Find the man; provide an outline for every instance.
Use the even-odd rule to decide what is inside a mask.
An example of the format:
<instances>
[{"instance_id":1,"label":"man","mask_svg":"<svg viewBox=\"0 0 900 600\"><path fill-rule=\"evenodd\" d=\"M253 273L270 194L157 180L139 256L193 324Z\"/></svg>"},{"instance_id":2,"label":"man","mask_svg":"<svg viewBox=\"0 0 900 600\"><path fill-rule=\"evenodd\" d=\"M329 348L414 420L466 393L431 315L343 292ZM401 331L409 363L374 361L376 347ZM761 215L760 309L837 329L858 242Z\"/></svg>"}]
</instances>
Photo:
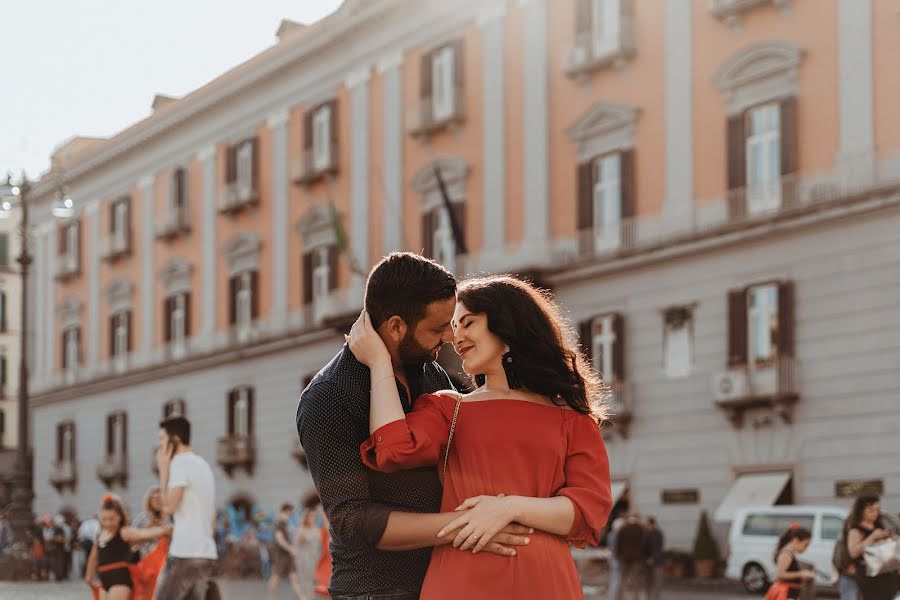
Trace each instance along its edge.
<instances>
[{"instance_id":1,"label":"man","mask_svg":"<svg viewBox=\"0 0 900 600\"><path fill-rule=\"evenodd\" d=\"M369 369L357 361L346 345L314 379L302 394L297 413L298 434L330 525L333 566L330 588L332 600L417 600L430 559L430 546L449 542L456 536L448 535L438 541L437 533L459 513L432 514L440 509L441 487L435 468L423 468L387 474L370 471L362 464L359 446L369 435L369 405L371 388L376 385L396 385L407 413L419 395L453 387L447 375L435 361L441 347L452 340L450 323L455 307L455 278L439 264L412 253L393 253L374 267L367 281L365 307L391 355L395 381L371 381ZM511 545L525 545L527 529L514 526L497 535L485 550L512 557Z\"/></svg>"},{"instance_id":2,"label":"man","mask_svg":"<svg viewBox=\"0 0 900 600\"><path fill-rule=\"evenodd\" d=\"M663 580L663 559L664 537L662 532L659 528L656 519L652 516L647 518L645 522L644 549L644 554L647 558L648 564L648 600L658 600Z\"/></svg>"},{"instance_id":3,"label":"man","mask_svg":"<svg viewBox=\"0 0 900 600\"><path fill-rule=\"evenodd\" d=\"M302 591L296 567L296 552L290 541L289 520L295 508L289 503L285 503L281 507L277 520L275 524L271 556L272 564L272 573L268 583L268 595L271 600L277 598L278 587L281 579L286 578L298 600L307 600Z\"/></svg>"},{"instance_id":4,"label":"man","mask_svg":"<svg viewBox=\"0 0 900 600\"><path fill-rule=\"evenodd\" d=\"M161 507L163 514L173 516L174 526L167 562L158 580L155 595L158 600L182 599L193 591L195 598L204 598L208 581L213 574L216 566L217 552L213 536L215 521L214 493L215 489L213 474L207 462L193 452L190 445L191 429L189 421L183 417L177 416L165 419L159 423L159 445L156 456L160 479Z\"/></svg>"},{"instance_id":5,"label":"man","mask_svg":"<svg viewBox=\"0 0 900 600\"><path fill-rule=\"evenodd\" d=\"M77 575L79 578L84 578L87 559L90 554L95 540L100 532L101 526L95 514L82 522L77 531L77 540L82 552L82 557Z\"/></svg>"},{"instance_id":6,"label":"man","mask_svg":"<svg viewBox=\"0 0 900 600\"><path fill-rule=\"evenodd\" d=\"M625 524L621 527L616 536L616 554L621 568L621 579L618 594L619 598L614 600L619 600L627 597L627 590L631 591L633 595L638 595L646 589L646 557L644 553L644 530L636 514L632 513L627 516Z\"/></svg>"}]
</instances>

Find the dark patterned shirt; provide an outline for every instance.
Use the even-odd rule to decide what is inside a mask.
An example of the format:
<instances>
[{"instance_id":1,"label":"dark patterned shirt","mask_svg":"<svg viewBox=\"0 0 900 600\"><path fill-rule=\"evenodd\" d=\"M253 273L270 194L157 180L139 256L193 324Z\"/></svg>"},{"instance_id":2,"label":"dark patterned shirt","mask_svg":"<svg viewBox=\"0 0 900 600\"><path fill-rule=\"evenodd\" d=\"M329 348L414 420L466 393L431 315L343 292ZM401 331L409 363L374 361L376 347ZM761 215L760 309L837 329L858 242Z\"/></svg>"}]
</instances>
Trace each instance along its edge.
<instances>
[{"instance_id":1,"label":"dark patterned shirt","mask_svg":"<svg viewBox=\"0 0 900 600\"><path fill-rule=\"evenodd\" d=\"M333 594L362 594L396 590L420 592L431 554L431 548L404 552L381 551L375 547L382 538L391 511L423 513L439 511L442 490L435 468L423 468L387 474L370 470L362 464L359 445L369 437L370 370L356 359L346 345L315 377L302 394L297 412L297 429L311 473L330 523L333 570L330 587ZM437 363L428 363L407 372L413 400L421 394L452 388L449 378ZM411 411L412 403L404 386L397 382L405 412Z\"/></svg>"}]
</instances>

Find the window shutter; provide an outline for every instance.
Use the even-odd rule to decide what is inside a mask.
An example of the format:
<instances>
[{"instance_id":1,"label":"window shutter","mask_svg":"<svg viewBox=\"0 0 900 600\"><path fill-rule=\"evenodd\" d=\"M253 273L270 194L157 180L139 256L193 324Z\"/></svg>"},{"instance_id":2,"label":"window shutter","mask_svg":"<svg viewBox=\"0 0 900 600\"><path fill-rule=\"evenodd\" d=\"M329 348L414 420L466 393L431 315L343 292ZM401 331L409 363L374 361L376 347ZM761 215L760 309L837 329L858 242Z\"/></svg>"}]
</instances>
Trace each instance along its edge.
<instances>
[{"instance_id":1,"label":"window shutter","mask_svg":"<svg viewBox=\"0 0 900 600\"><path fill-rule=\"evenodd\" d=\"M622 243L627 247L633 245L635 228L633 225L632 220L636 213L636 186L634 150L627 150L620 153L620 172L621 214L622 220L620 227Z\"/></svg>"},{"instance_id":2,"label":"window shutter","mask_svg":"<svg viewBox=\"0 0 900 600\"><path fill-rule=\"evenodd\" d=\"M81 339L81 327L76 327L74 332L76 340L77 356L78 363L76 364L81 364L83 360L82 354Z\"/></svg>"},{"instance_id":3,"label":"window shutter","mask_svg":"<svg viewBox=\"0 0 900 600\"><path fill-rule=\"evenodd\" d=\"M451 208L453 216L464 239L465 237L466 227L465 214L466 214L464 202L451 203ZM457 246L455 250L456 255L461 254L461 249Z\"/></svg>"},{"instance_id":4,"label":"window shutter","mask_svg":"<svg viewBox=\"0 0 900 600\"><path fill-rule=\"evenodd\" d=\"M179 167L176 171L176 196L175 201L177 207L182 208L186 205L187 185L187 169L183 167Z\"/></svg>"},{"instance_id":5,"label":"window shutter","mask_svg":"<svg viewBox=\"0 0 900 600\"><path fill-rule=\"evenodd\" d=\"M171 342L173 337L172 326L172 313L174 305L174 298L168 296L164 301L164 309L163 313L164 317L164 342Z\"/></svg>"},{"instance_id":6,"label":"window shutter","mask_svg":"<svg viewBox=\"0 0 900 600\"><path fill-rule=\"evenodd\" d=\"M778 351L780 356L792 357L795 356L795 306L794 283L791 281L786 281L779 284L778 291Z\"/></svg>"},{"instance_id":7,"label":"window shutter","mask_svg":"<svg viewBox=\"0 0 900 600\"><path fill-rule=\"evenodd\" d=\"M9 256L9 239L8 234L4 233L0 233L0 267L10 267Z\"/></svg>"},{"instance_id":8,"label":"window shutter","mask_svg":"<svg viewBox=\"0 0 900 600\"><path fill-rule=\"evenodd\" d=\"M121 456L127 456L128 446L128 413L124 411L120 412L120 416L122 424L121 431L122 435L121 437L120 444Z\"/></svg>"},{"instance_id":9,"label":"window shutter","mask_svg":"<svg viewBox=\"0 0 900 600\"><path fill-rule=\"evenodd\" d=\"M133 347L133 324L132 311L128 310L125 314L126 322L126 351L131 354Z\"/></svg>"},{"instance_id":10,"label":"window shutter","mask_svg":"<svg viewBox=\"0 0 900 600\"><path fill-rule=\"evenodd\" d=\"M238 389L233 389L228 392L227 407L227 431L228 435L234 435L235 429L235 405L237 398Z\"/></svg>"},{"instance_id":11,"label":"window shutter","mask_svg":"<svg viewBox=\"0 0 900 600\"><path fill-rule=\"evenodd\" d=\"M625 381L625 334L624 319L621 314L617 313L613 315L612 321L615 338L612 349L613 357L612 363L613 375L616 381L620 382Z\"/></svg>"},{"instance_id":12,"label":"window shutter","mask_svg":"<svg viewBox=\"0 0 900 600\"><path fill-rule=\"evenodd\" d=\"M125 234L127 247L130 251L132 247L133 236L132 223L132 204L131 197L129 196L123 200L125 207Z\"/></svg>"},{"instance_id":13,"label":"window shutter","mask_svg":"<svg viewBox=\"0 0 900 600\"><path fill-rule=\"evenodd\" d=\"M67 361L67 343L68 331L64 330L62 334L61 353L61 366L62 370L66 370L68 366Z\"/></svg>"},{"instance_id":14,"label":"window shutter","mask_svg":"<svg viewBox=\"0 0 900 600\"><path fill-rule=\"evenodd\" d=\"M69 422L66 426L70 432L69 451L68 455L73 464L77 464L76 457L76 437L77 433L76 426L74 422Z\"/></svg>"},{"instance_id":15,"label":"window shutter","mask_svg":"<svg viewBox=\"0 0 900 600\"><path fill-rule=\"evenodd\" d=\"M423 54L420 65L420 99L424 100L428 100L432 97L433 89L432 73L433 53L431 51ZM429 106L429 115L430 113L430 104Z\"/></svg>"},{"instance_id":16,"label":"window shutter","mask_svg":"<svg viewBox=\"0 0 900 600\"><path fill-rule=\"evenodd\" d=\"M115 218L118 201L112 201L109 205L109 232L111 233L115 232L115 228L116 220Z\"/></svg>"},{"instance_id":17,"label":"window shutter","mask_svg":"<svg viewBox=\"0 0 900 600\"><path fill-rule=\"evenodd\" d=\"M229 280L229 321L230 325L235 325L237 321L237 288L238 282L236 276L232 276Z\"/></svg>"},{"instance_id":18,"label":"window shutter","mask_svg":"<svg viewBox=\"0 0 900 600\"><path fill-rule=\"evenodd\" d=\"M106 422L106 455L109 456L113 455L115 450L114 443L114 414L112 413L107 415Z\"/></svg>"},{"instance_id":19,"label":"window shutter","mask_svg":"<svg viewBox=\"0 0 900 600\"><path fill-rule=\"evenodd\" d=\"M6 387L7 379L7 360L6 356L0 356L0 388Z\"/></svg>"},{"instance_id":20,"label":"window shutter","mask_svg":"<svg viewBox=\"0 0 900 600\"><path fill-rule=\"evenodd\" d=\"M329 102L330 110L330 120L329 124L331 160L333 167L335 162L333 158L337 156L337 151L339 138L338 123L338 118L337 114L338 106L336 99Z\"/></svg>"},{"instance_id":21,"label":"window shutter","mask_svg":"<svg viewBox=\"0 0 900 600\"><path fill-rule=\"evenodd\" d=\"M577 170L577 238L579 242L579 251L587 253L591 252L594 246L593 223L594 219L593 192L595 172L595 166L593 161L578 165Z\"/></svg>"},{"instance_id":22,"label":"window shutter","mask_svg":"<svg viewBox=\"0 0 900 600\"><path fill-rule=\"evenodd\" d=\"M592 8L593 0L576 0L575 21L575 32L578 37L590 35L592 30Z\"/></svg>"},{"instance_id":23,"label":"window shutter","mask_svg":"<svg viewBox=\"0 0 900 600\"><path fill-rule=\"evenodd\" d=\"M797 97L784 98L780 103L780 173L782 177L782 203L786 206L793 206L796 202L796 182L788 176L793 175L798 169L797 151L798 147L797 124Z\"/></svg>"},{"instance_id":24,"label":"window shutter","mask_svg":"<svg viewBox=\"0 0 900 600\"><path fill-rule=\"evenodd\" d=\"M109 356L112 357L116 356L115 349L116 316L115 313L109 317L109 335L108 339L109 343Z\"/></svg>"},{"instance_id":25,"label":"window shutter","mask_svg":"<svg viewBox=\"0 0 900 600\"><path fill-rule=\"evenodd\" d=\"M75 221L72 226L76 228L76 236L77 243L76 248L70 250L74 252L76 264L80 267L80 263L82 243L81 221Z\"/></svg>"},{"instance_id":26,"label":"window shutter","mask_svg":"<svg viewBox=\"0 0 900 600\"><path fill-rule=\"evenodd\" d=\"M65 423L59 423L56 427L56 461L62 461L64 457L64 431Z\"/></svg>"},{"instance_id":27,"label":"window shutter","mask_svg":"<svg viewBox=\"0 0 900 600\"><path fill-rule=\"evenodd\" d=\"M254 270L250 272L251 303L251 319L256 320L259 316L259 271Z\"/></svg>"},{"instance_id":28,"label":"window shutter","mask_svg":"<svg viewBox=\"0 0 900 600\"><path fill-rule=\"evenodd\" d=\"M734 218L743 217L746 213L746 130L745 113L731 116L727 122L727 138L726 142L727 152L727 180L729 217Z\"/></svg>"},{"instance_id":29,"label":"window shutter","mask_svg":"<svg viewBox=\"0 0 900 600\"><path fill-rule=\"evenodd\" d=\"M313 299L313 252L307 252L303 254L302 261L302 279L302 296L304 305L308 305L312 303Z\"/></svg>"},{"instance_id":30,"label":"window shutter","mask_svg":"<svg viewBox=\"0 0 900 600\"><path fill-rule=\"evenodd\" d=\"M464 82L464 48L462 40L458 40L452 43L454 59L454 78L457 90L461 90ZM462 108L456 105L456 94L454 91L454 112L459 112Z\"/></svg>"},{"instance_id":31,"label":"window shutter","mask_svg":"<svg viewBox=\"0 0 900 600\"><path fill-rule=\"evenodd\" d=\"M191 333L191 292L184 292L184 337L186 338L190 337Z\"/></svg>"},{"instance_id":32,"label":"window shutter","mask_svg":"<svg viewBox=\"0 0 900 600\"><path fill-rule=\"evenodd\" d=\"M68 237L67 232L68 226L61 226L57 228L57 235L58 255L65 255L67 251L67 247Z\"/></svg>"},{"instance_id":33,"label":"window shutter","mask_svg":"<svg viewBox=\"0 0 900 600\"><path fill-rule=\"evenodd\" d=\"M249 142L251 145L251 183L252 189L258 191L259 189L259 161L260 163L258 138L254 138Z\"/></svg>"},{"instance_id":34,"label":"window shutter","mask_svg":"<svg viewBox=\"0 0 900 600\"><path fill-rule=\"evenodd\" d=\"M728 297L728 332L728 356L727 367L745 366L747 362L747 339L748 334L747 313L747 295L745 289L730 291Z\"/></svg>"},{"instance_id":35,"label":"window shutter","mask_svg":"<svg viewBox=\"0 0 900 600\"><path fill-rule=\"evenodd\" d=\"M432 210L423 214L422 219L422 234L423 256L430 258L434 258L433 253L434 225L434 219L436 210Z\"/></svg>"},{"instance_id":36,"label":"window shutter","mask_svg":"<svg viewBox=\"0 0 900 600\"><path fill-rule=\"evenodd\" d=\"M593 321L589 319L579 323L579 336L584 355L590 364L593 365L593 357L592 330Z\"/></svg>"},{"instance_id":37,"label":"window shutter","mask_svg":"<svg viewBox=\"0 0 900 600\"><path fill-rule=\"evenodd\" d=\"M336 246L328 246L329 275L328 290L336 290L338 286L339 266L339 254Z\"/></svg>"},{"instance_id":38,"label":"window shutter","mask_svg":"<svg viewBox=\"0 0 900 600\"><path fill-rule=\"evenodd\" d=\"M253 436L255 432L255 420L254 416L255 410L255 388L251 387L246 388L247 400L247 431L249 436Z\"/></svg>"},{"instance_id":39,"label":"window shutter","mask_svg":"<svg viewBox=\"0 0 900 600\"><path fill-rule=\"evenodd\" d=\"M236 145L229 145L226 150L226 183L231 183L235 181L237 176L237 149Z\"/></svg>"},{"instance_id":40,"label":"window shutter","mask_svg":"<svg viewBox=\"0 0 900 600\"><path fill-rule=\"evenodd\" d=\"M6 292L0 292L0 331L6 332L7 327L7 323L6 316L7 312L6 299Z\"/></svg>"},{"instance_id":41,"label":"window shutter","mask_svg":"<svg viewBox=\"0 0 900 600\"><path fill-rule=\"evenodd\" d=\"M313 120L314 108L305 112L304 116L303 135L303 149L308 153L312 151L313 143Z\"/></svg>"}]
</instances>

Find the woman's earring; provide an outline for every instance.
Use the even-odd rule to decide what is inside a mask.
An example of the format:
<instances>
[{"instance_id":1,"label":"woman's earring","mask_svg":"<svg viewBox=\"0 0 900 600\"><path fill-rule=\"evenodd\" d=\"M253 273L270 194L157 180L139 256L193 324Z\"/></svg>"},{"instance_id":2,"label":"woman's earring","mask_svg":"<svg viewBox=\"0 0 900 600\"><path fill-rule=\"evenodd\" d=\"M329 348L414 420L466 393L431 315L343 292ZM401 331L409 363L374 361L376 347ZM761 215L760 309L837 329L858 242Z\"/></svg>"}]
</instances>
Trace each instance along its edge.
<instances>
[{"instance_id":1,"label":"woman's earring","mask_svg":"<svg viewBox=\"0 0 900 600\"><path fill-rule=\"evenodd\" d=\"M509 346L505 345L505 352L502 356L502 366L505 372L507 378L507 382L510 389L516 389L520 387L520 383L513 367L513 358Z\"/></svg>"}]
</instances>

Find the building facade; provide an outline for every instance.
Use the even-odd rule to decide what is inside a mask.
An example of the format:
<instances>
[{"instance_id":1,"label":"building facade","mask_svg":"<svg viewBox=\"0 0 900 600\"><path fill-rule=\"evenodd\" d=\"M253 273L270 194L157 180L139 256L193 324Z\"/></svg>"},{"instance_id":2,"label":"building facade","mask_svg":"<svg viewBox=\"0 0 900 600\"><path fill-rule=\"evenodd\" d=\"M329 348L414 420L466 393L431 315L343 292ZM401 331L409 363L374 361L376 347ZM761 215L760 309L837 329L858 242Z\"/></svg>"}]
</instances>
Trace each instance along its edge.
<instances>
[{"instance_id":1,"label":"building facade","mask_svg":"<svg viewBox=\"0 0 900 600\"><path fill-rule=\"evenodd\" d=\"M159 418L180 410L194 422L195 450L216 462L219 500L248 494L265 507L296 498L312 486L296 441L294 414L299 391L340 346L342 333L361 307L365 271L385 253L400 249L426 252L460 275L487 271L523 273L552 288L572 319L573 329L610 385L615 417L605 430L617 496L627 490L634 509L659 516L672 546L689 547L701 509L724 521L742 501L844 504L863 485L879 486L895 512L900 501L900 471L896 466L900 347L900 122L891 115L900 95L891 59L900 52L900 19L891 0L536 0L424 2L405 0L347 0L334 14L310 26L284 22L273 47L181 99L157 97L152 116L107 140L75 140L58 162L80 214L65 222L52 221L46 208L56 192L49 179L36 187L45 208L36 240L34 411L36 510L70 504L86 515L109 488L136 505L154 478L152 459ZM450 214L464 227L466 253L454 244Z\"/></svg>"}]
</instances>

